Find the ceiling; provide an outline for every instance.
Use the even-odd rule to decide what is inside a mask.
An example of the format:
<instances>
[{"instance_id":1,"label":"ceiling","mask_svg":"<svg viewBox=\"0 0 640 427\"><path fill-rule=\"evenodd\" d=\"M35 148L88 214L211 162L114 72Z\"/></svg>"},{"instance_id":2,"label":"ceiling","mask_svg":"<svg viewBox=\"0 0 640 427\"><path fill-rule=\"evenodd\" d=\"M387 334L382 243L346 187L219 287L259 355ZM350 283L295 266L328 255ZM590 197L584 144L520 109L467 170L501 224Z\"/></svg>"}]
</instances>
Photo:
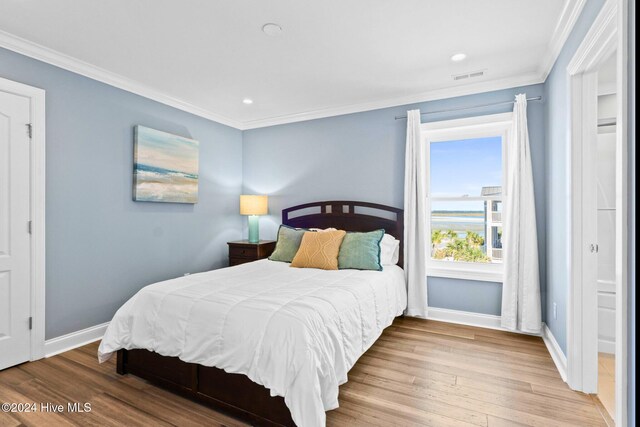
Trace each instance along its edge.
<instances>
[{"instance_id":1,"label":"ceiling","mask_svg":"<svg viewBox=\"0 0 640 427\"><path fill-rule=\"evenodd\" d=\"M99 1L56 0L0 0L0 45L241 129L346 113L539 82L544 80L584 3L580 0L349 0L233 0L121 0ZM455 82L451 75L485 69L485 76ZM265 23L277 23L284 29L280 35L268 36L261 30ZM467 59L457 64L449 58L457 52L467 53ZM242 99L251 98L254 104L244 105Z\"/></svg>"}]
</instances>

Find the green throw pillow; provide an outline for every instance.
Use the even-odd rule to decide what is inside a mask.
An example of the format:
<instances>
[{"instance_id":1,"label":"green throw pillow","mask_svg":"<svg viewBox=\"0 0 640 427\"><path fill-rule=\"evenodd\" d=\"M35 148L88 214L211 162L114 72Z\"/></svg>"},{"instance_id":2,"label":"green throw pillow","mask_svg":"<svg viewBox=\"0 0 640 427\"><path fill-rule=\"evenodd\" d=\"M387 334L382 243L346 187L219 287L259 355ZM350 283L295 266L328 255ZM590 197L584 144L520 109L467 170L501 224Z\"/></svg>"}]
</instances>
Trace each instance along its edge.
<instances>
[{"instance_id":1,"label":"green throw pillow","mask_svg":"<svg viewBox=\"0 0 640 427\"><path fill-rule=\"evenodd\" d=\"M299 248L303 236L307 229L297 229L284 225L280 225L277 238L276 247L268 260L286 262L291 262L295 256Z\"/></svg>"},{"instance_id":2,"label":"green throw pillow","mask_svg":"<svg viewBox=\"0 0 640 427\"><path fill-rule=\"evenodd\" d=\"M382 271L382 266L380 260L380 242L386 232L381 229L370 232L348 232L345 236L340 247L338 262L339 269L347 269L370 270Z\"/></svg>"}]
</instances>

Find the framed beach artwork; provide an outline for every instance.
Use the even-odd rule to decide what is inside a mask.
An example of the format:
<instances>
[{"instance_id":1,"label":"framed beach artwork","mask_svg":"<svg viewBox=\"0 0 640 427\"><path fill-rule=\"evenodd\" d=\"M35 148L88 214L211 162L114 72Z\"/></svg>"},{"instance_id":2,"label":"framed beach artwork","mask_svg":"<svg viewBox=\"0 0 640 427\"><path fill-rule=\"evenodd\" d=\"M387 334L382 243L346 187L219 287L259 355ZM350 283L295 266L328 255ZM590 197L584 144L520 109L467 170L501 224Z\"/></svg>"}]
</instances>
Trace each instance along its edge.
<instances>
[{"instance_id":1,"label":"framed beach artwork","mask_svg":"<svg viewBox=\"0 0 640 427\"><path fill-rule=\"evenodd\" d=\"M199 146L199 142L194 140L137 125L134 131L134 160L133 183L133 201L180 203L198 203Z\"/></svg>"}]
</instances>

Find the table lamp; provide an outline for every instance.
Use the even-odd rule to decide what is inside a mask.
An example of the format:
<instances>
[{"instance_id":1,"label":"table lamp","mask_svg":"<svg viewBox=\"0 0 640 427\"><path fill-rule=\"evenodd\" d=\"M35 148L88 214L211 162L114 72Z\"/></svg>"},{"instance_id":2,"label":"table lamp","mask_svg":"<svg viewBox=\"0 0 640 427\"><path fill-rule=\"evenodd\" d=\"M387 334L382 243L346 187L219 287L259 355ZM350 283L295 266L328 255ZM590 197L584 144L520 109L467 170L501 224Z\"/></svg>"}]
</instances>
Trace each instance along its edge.
<instances>
[{"instance_id":1,"label":"table lamp","mask_svg":"<svg viewBox=\"0 0 640 427\"><path fill-rule=\"evenodd\" d=\"M248 215L248 227L249 231L248 238L249 243L259 243L259 215L264 215L268 213L268 197L265 195L240 195L240 215Z\"/></svg>"}]
</instances>

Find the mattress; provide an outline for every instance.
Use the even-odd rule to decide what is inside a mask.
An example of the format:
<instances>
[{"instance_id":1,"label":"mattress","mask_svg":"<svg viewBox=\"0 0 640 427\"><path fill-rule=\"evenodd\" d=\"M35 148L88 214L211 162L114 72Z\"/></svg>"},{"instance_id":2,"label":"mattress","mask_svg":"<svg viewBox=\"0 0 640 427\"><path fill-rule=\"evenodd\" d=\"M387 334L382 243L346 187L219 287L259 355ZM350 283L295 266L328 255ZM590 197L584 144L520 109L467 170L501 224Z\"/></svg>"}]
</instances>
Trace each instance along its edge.
<instances>
[{"instance_id":1,"label":"mattress","mask_svg":"<svg viewBox=\"0 0 640 427\"><path fill-rule=\"evenodd\" d=\"M383 271L325 270L292 268L287 263L262 260L242 265L190 275L149 285L142 289L119 309L110 323L99 347L98 356L100 362L107 361L118 349L147 349L165 356L179 357L182 361L220 368L230 373L240 373L269 389L272 395L283 396L295 423L300 426L324 426L326 421L325 411L337 408L339 386L347 381L347 373L359 358L406 307L406 288L403 270L397 266L386 266Z\"/></svg>"}]
</instances>

